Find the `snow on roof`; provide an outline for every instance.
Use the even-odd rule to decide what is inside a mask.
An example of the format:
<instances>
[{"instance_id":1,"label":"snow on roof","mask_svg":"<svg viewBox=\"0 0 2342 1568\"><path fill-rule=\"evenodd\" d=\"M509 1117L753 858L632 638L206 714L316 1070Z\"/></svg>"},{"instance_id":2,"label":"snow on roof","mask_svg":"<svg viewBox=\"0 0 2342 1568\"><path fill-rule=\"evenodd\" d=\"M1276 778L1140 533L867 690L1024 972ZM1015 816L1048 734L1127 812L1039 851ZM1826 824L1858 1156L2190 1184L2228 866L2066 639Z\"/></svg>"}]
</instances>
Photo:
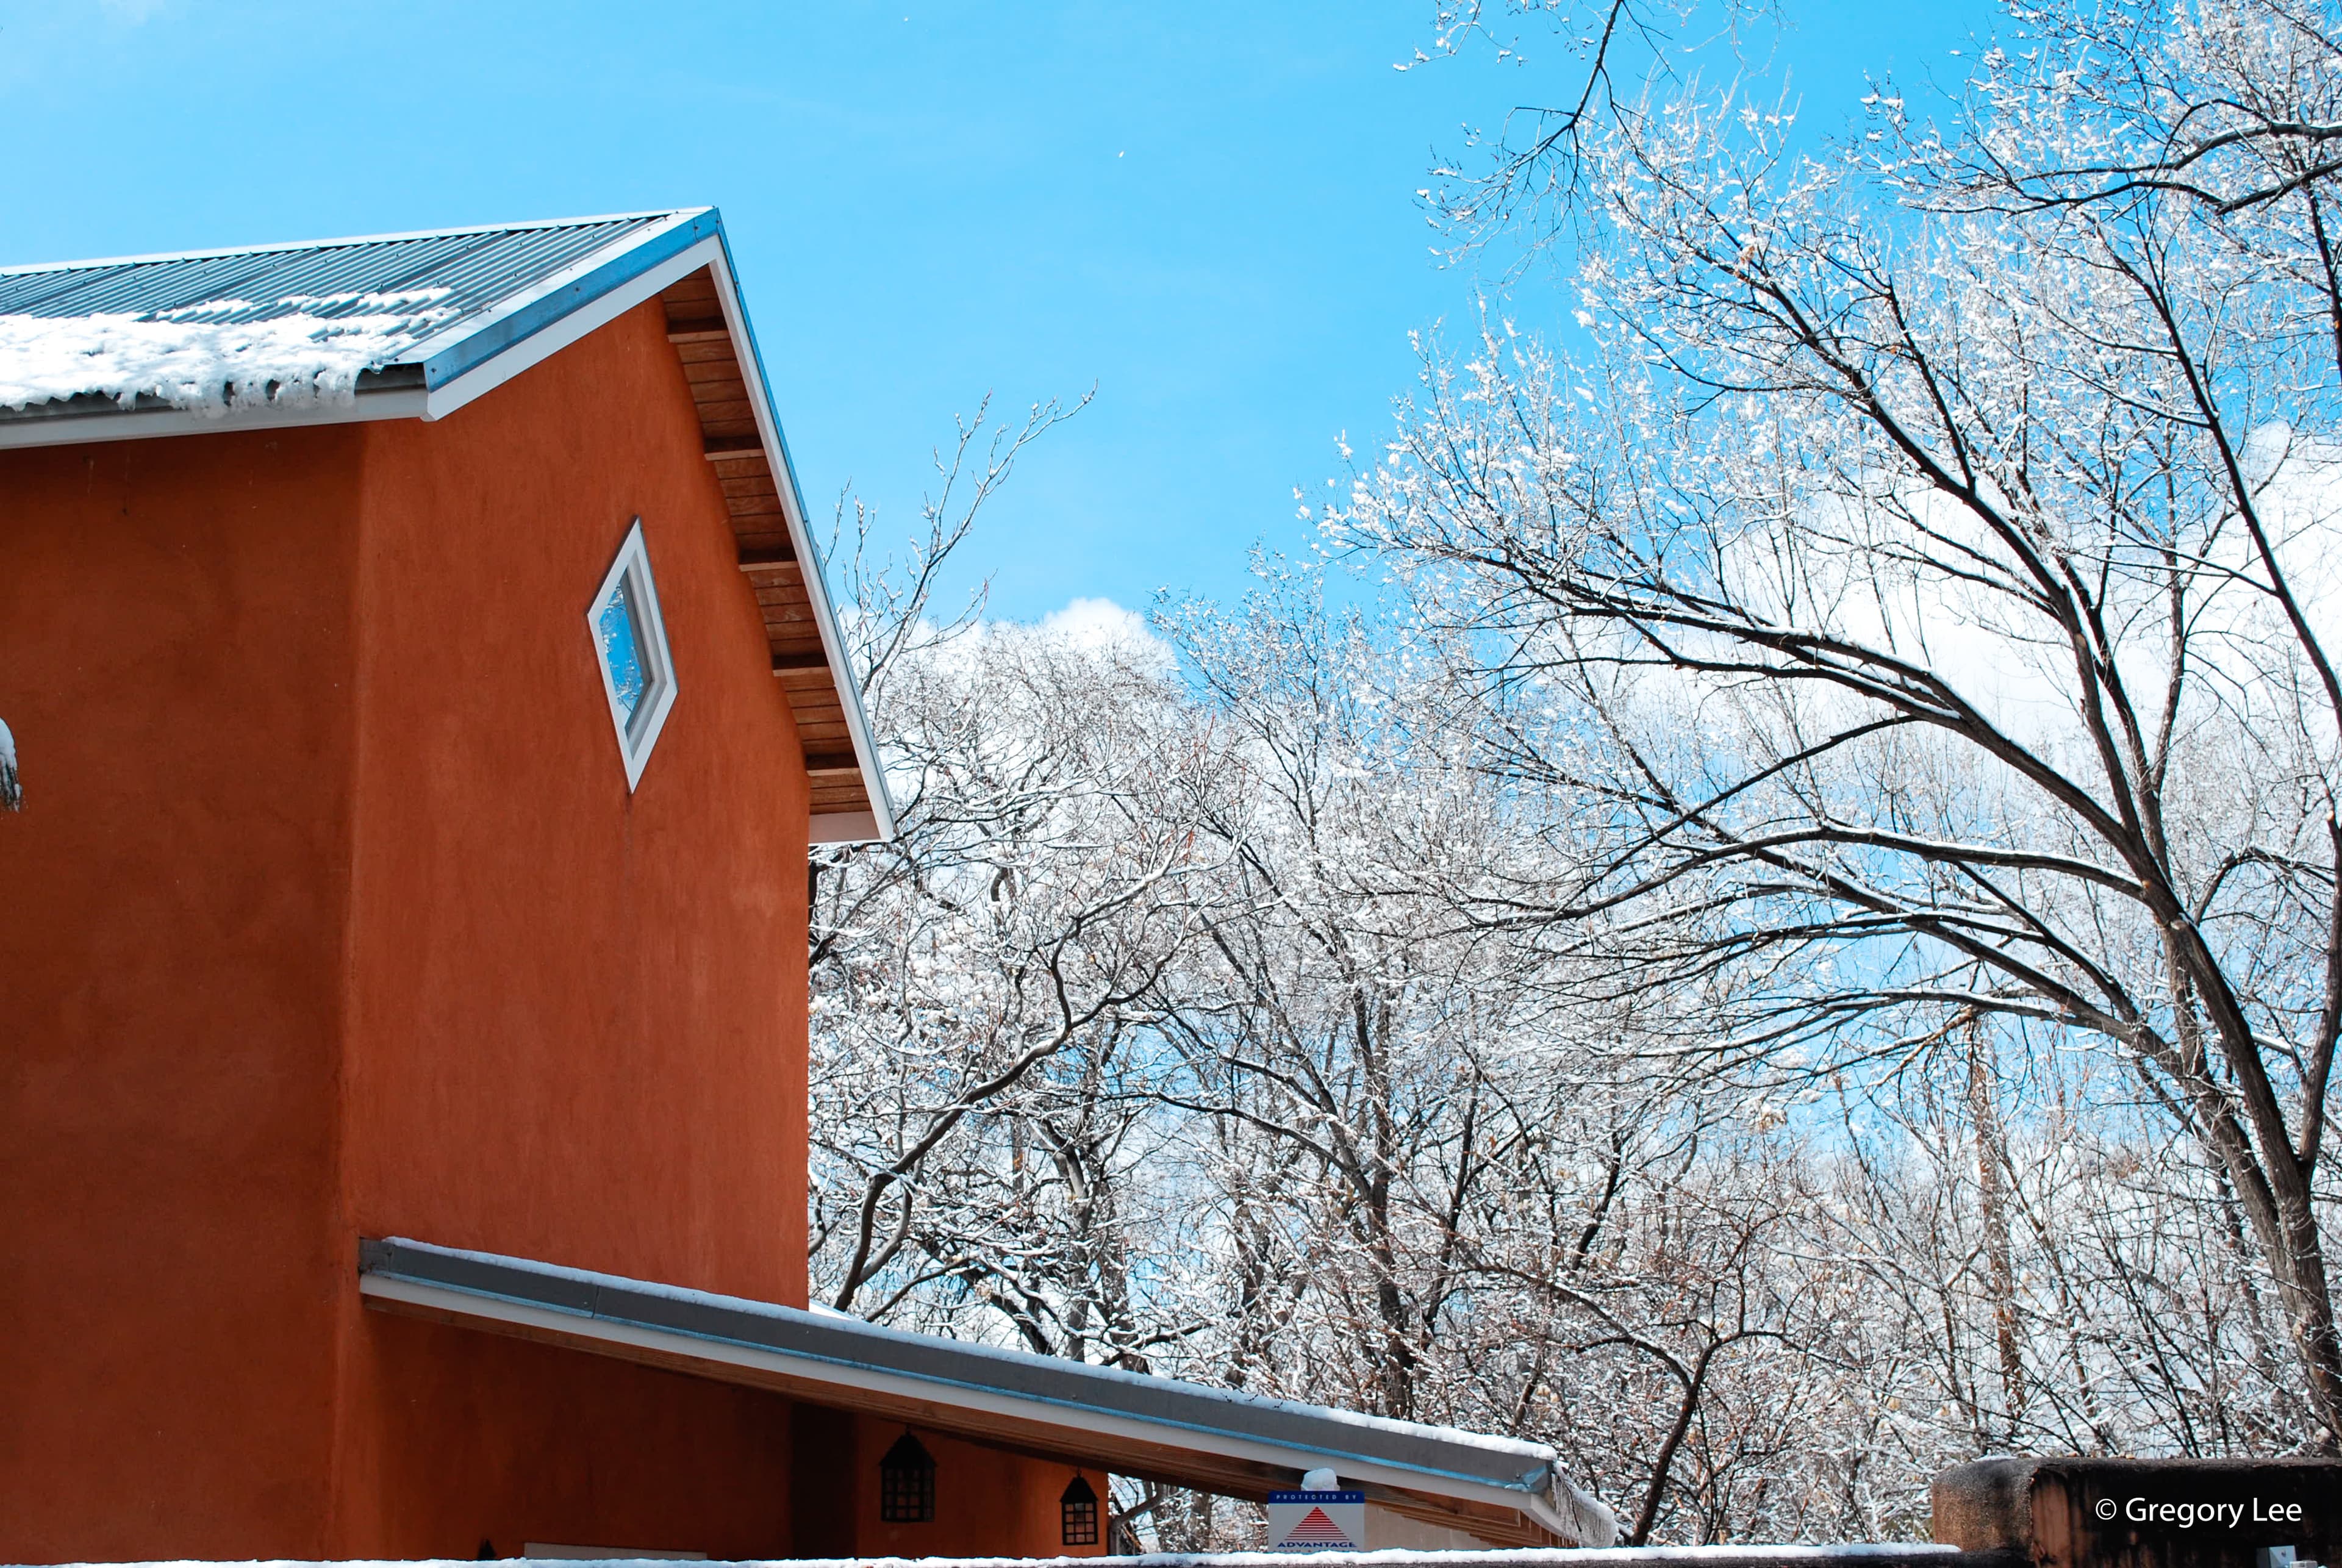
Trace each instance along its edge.
<instances>
[{"instance_id":1,"label":"snow on roof","mask_svg":"<svg viewBox=\"0 0 2342 1568\"><path fill-rule=\"evenodd\" d=\"M361 296L376 308L330 316L292 313L258 321L204 319L214 311L246 301L202 302L186 315L112 313L58 318L0 314L0 407L16 410L85 395L105 396L130 409L148 398L179 409L225 414L230 408L354 401L359 375L394 363L401 352L455 314L450 306L395 307L396 296Z\"/></svg>"},{"instance_id":2,"label":"snow on roof","mask_svg":"<svg viewBox=\"0 0 2342 1568\"><path fill-rule=\"evenodd\" d=\"M354 401L363 377L402 365L425 365L435 353L472 336L604 257L629 249L706 209L682 210L0 269L0 411L24 412L79 398L107 398L124 409L160 406L215 415L261 406L289 408Z\"/></svg>"},{"instance_id":3,"label":"snow on roof","mask_svg":"<svg viewBox=\"0 0 2342 1568\"><path fill-rule=\"evenodd\" d=\"M877 1557L790 1560L789 1568L1646 1568L1671 1563L1700 1568L1871 1568L1882 1563L1922 1568L1937 1560L1965 1555L1957 1546L1933 1543L1843 1543L1839 1544L1721 1545L1667 1547L1332 1550L1315 1552L1152 1553L1121 1556L1036 1558L991 1557Z\"/></svg>"}]
</instances>

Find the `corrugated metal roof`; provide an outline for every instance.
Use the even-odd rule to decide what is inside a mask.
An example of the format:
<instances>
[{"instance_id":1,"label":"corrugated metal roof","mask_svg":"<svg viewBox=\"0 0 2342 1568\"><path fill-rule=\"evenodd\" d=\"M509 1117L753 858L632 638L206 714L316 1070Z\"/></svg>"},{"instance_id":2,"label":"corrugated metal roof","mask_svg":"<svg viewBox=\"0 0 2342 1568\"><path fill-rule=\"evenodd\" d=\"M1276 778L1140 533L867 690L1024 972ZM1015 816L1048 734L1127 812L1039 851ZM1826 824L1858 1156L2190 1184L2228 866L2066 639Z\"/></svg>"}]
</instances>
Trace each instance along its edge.
<instances>
[{"instance_id":1,"label":"corrugated metal roof","mask_svg":"<svg viewBox=\"0 0 2342 1568\"><path fill-rule=\"evenodd\" d=\"M435 307L426 330L434 337L481 318L592 255L683 215L671 211L202 252L0 269L0 314L51 318L123 314L147 319L228 324L304 316L325 319L381 313L385 297L426 295Z\"/></svg>"},{"instance_id":2,"label":"corrugated metal roof","mask_svg":"<svg viewBox=\"0 0 2342 1568\"><path fill-rule=\"evenodd\" d=\"M279 414L320 403L348 405L352 394L419 384L434 392L710 239L721 246L721 217L706 207L237 248L0 268L0 424L68 416L80 427L53 426L45 434L108 439L81 421L110 401L115 412L269 408ZM464 402L433 397L425 416L436 417Z\"/></svg>"}]
</instances>

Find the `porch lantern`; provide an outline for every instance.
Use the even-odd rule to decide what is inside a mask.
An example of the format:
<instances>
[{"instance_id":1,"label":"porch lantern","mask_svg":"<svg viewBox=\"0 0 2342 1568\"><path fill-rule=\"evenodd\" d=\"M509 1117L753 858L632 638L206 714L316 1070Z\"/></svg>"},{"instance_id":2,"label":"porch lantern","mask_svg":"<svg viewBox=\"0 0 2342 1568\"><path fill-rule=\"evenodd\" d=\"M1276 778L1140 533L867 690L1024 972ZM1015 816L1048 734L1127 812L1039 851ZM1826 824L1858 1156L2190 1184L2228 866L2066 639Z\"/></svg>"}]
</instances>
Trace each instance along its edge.
<instances>
[{"instance_id":1,"label":"porch lantern","mask_svg":"<svg viewBox=\"0 0 2342 1568\"><path fill-rule=\"evenodd\" d=\"M1078 1471L1061 1495L1062 1545L1094 1545L1099 1542L1099 1514L1097 1495Z\"/></svg>"},{"instance_id":2,"label":"porch lantern","mask_svg":"<svg viewBox=\"0 0 2342 1568\"><path fill-rule=\"evenodd\" d=\"M881 1521L887 1523L928 1523L934 1520L936 1461L907 1428L881 1460Z\"/></svg>"}]
</instances>

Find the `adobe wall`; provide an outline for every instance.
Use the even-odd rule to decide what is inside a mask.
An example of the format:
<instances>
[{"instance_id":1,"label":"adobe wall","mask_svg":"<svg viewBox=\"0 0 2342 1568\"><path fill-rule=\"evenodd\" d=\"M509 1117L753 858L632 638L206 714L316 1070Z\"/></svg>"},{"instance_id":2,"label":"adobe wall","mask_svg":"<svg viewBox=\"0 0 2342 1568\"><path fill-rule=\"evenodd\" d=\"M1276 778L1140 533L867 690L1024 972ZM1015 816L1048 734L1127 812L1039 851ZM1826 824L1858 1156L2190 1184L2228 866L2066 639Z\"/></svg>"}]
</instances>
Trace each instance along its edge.
<instances>
[{"instance_id":1,"label":"adobe wall","mask_svg":"<svg viewBox=\"0 0 2342 1568\"><path fill-rule=\"evenodd\" d=\"M395 1234L801 1305L806 1302L806 781L791 722L659 305L644 305L445 420L367 426L360 526L357 789L349 943L346 1235ZM527 1540L766 1556L786 1554L788 1405L769 1395L361 1311L353 1289L341 1298L348 1346L336 1556L471 1555L484 1538L515 1552ZM629 794L585 614L635 516L641 516L677 674L678 696L636 791Z\"/></svg>"},{"instance_id":2,"label":"adobe wall","mask_svg":"<svg viewBox=\"0 0 2342 1568\"><path fill-rule=\"evenodd\" d=\"M27 808L0 817L0 1561L318 1554L331 1451L332 1301L350 1274L345 1233L332 1222L342 916L347 895L358 431L336 427L0 452L0 713L20 740Z\"/></svg>"},{"instance_id":3,"label":"adobe wall","mask_svg":"<svg viewBox=\"0 0 2342 1568\"><path fill-rule=\"evenodd\" d=\"M806 779L658 307L648 305L449 418L0 454L0 711L22 741L29 809L0 823L0 1560L470 1556L545 1543L768 1557L854 1549L1055 1554L1065 1468L931 1438L943 1470L936 1524L890 1527L876 1520L876 1460L895 1431L713 1382L364 1310L355 1285L358 1236L400 1234L800 1304L805 1302ZM584 613L635 515L642 516L679 675L679 697L636 791L627 793Z\"/></svg>"},{"instance_id":4,"label":"adobe wall","mask_svg":"<svg viewBox=\"0 0 2342 1568\"><path fill-rule=\"evenodd\" d=\"M935 1519L926 1523L889 1523L880 1517L879 1469L882 1457L906 1429L901 1423L869 1417L853 1417L855 1464L850 1493L853 1529L850 1543L837 1543L836 1554L866 1557L980 1556L1074 1557L1103 1555L1108 1474L1096 1467L1083 1473L1100 1500L1100 1543L1087 1546L1062 1545L1061 1495L1076 1473L1071 1466L979 1446L932 1431L915 1430L936 1465Z\"/></svg>"},{"instance_id":5,"label":"adobe wall","mask_svg":"<svg viewBox=\"0 0 2342 1568\"><path fill-rule=\"evenodd\" d=\"M790 1403L778 1396L549 1346L405 1317L367 1314L364 1403L352 1413L370 1424L362 1440L372 1457L347 1473L332 1555L520 1556L530 1544L696 1553L730 1560L786 1556L792 1552Z\"/></svg>"}]
</instances>

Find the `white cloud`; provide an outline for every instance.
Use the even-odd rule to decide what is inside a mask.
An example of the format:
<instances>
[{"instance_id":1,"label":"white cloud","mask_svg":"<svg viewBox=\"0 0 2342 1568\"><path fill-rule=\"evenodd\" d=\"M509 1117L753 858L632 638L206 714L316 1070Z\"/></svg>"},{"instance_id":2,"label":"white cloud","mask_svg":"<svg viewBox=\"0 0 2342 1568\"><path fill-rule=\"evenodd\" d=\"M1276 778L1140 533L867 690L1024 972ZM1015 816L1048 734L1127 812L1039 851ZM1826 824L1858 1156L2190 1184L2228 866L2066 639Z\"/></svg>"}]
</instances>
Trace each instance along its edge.
<instances>
[{"instance_id":1,"label":"white cloud","mask_svg":"<svg viewBox=\"0 0 2342 1568\"><path fill-rule=\"evenodd\" d=\"M1082 653L1121 661L1136 667L1167 675L1177 664L1172 646L1154 633L1144 616L1103 597L1076 597L1061 608L1047 614L1031 628L1032 634Z\"/></svg>"},{"instance_id":2,"label":"white cloud","mask_svg":"<svg viewBox=\"0 0 2342 1568\"><path fill-rule=\"evenodd\" d=\"M1078 597L1034 622L985 619L966 640L952 640L932 650L938 669L973 668L987 647L1069 653L1105 664L1120 663L1137 671L1166 677L1176 669L1176 656L1171 645L1153 633L1144 616L1104 597Z\"/></svg>"},{"instance_id":3,"label":"white cloud","mask_svg":"<svg viewBox=\"0 0 2342 1568\"><path fill-rule=\"evenodd\" d=\"M1100 650L1128 645L1145 646L1160 644L1141 615L1103 597L1076 597L1061 608L1046 614L1037 624L1038 632L1085 650Z\"/></svg>"},{"instance_id":4,"label":"white cloud","mask_svg":"<svg viewBox=\"0 0 2342 1568\"><path fill-rule=\"evenodd\" d=\"M985 620L980 639L1008 646L1053 649L1158 674L1171 674L1178 665L1178 655L1147 626L1147 618L1108 599L1076 599L1036 620Z\"/></svg>"}]
</instances>

